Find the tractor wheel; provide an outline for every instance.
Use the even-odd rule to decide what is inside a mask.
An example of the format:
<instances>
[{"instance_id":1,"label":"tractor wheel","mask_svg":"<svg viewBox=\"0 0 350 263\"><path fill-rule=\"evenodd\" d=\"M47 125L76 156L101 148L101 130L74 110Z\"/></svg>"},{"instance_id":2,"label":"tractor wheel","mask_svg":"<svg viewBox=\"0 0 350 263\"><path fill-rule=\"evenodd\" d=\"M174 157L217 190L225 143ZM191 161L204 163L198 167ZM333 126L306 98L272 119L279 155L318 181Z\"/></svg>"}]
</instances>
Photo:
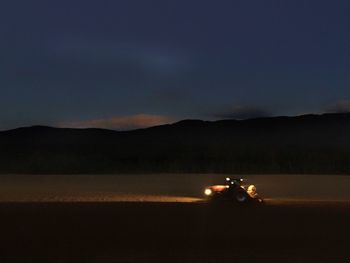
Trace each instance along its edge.
<instances>
[{"instance_id":1,"label":"tractor wheel","mask_svg":"<svg viewBox=\"0 0 350 263\"><path fill-rule=\"evenodd\" d=\"M235 195L234 197L235 201L237 201L239 203L244 203L248 201L248 196L246 192L242 191L238 191Z\"/></svg>"}]
</instances>

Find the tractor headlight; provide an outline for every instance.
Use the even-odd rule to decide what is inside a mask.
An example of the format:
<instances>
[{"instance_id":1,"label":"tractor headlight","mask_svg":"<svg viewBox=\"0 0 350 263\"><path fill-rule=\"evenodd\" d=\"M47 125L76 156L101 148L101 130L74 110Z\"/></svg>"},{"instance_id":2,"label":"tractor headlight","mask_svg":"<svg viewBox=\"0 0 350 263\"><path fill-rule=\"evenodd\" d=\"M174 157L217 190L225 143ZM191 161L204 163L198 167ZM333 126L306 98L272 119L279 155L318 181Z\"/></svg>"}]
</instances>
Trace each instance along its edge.
<instances>
[{"instance_id":1,"label":"tractor headlight","mask_svg":"<svg viewBox=\"0 0 350 263\"><path fill-rule=\"evenodd\" d=\"M210 196L212 194L212 190L208 188L206 188L204 192L205 195Z\"/></svg>"}]
</instances>

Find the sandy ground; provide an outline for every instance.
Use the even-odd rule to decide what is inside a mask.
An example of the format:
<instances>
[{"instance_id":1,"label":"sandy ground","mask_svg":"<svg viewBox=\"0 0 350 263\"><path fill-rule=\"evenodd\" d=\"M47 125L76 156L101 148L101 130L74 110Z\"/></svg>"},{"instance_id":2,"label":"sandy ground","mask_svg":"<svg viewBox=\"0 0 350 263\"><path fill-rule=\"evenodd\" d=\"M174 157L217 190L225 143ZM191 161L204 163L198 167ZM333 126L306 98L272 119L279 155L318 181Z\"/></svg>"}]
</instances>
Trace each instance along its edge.
<instances>
[{"instance_id":1,"label":"sandy ground","mask_svg":"<svg viewBox=\"0 0 350 263\"><path fill-rule=\"evenodd\" d=\"M254 182L268 201L264 206L236 206L231 203L206 203L201 200L202 188L209 184L221 181L222 176L214 175L187 175L97 176L0 176L0 262L43 262L47 263L96 262L273 262L348 262L348 251L350 231L350 218L349 177L337 176L248 176L249 181Z\"/></svg>"},{"instance_id":2,"label":"sandy ground","mask_svg":"<svg viewBox=\"0 0 350 263\"><path fill-rule=\"evenodd\" d=\"M104 202L133 201L138 202L142 201L157 202L197 202L203 198L203 189L209 185L223 182L227 175L207 174L168 174L154 175L149 175L0 175L0 202L65 202ZM261 196L269 202L279 202L334 201L350 201L350 176L322 175L252 175L244 177L247 184L255 184Z\"/></svg>"}]
</instances>

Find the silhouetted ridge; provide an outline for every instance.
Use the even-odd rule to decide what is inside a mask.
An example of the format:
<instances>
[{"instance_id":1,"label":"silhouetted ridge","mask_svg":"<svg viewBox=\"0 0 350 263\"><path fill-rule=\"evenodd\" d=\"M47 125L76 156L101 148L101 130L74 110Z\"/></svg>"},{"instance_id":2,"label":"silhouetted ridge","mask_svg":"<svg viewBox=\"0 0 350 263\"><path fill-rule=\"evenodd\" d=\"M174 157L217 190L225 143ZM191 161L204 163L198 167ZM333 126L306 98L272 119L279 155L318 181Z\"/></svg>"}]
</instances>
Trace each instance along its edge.
<instances>
[{"instance_id":1,"label":"silhouetted ridge","mask_svg":"<svg viewBox=\"0 0 350 263\"><path fill-rule=\"evenodd\" d=\"M239 173L350 173L350 113L339 114L305 115L294 117L283 117L261 118L246 120L224 120L216 121L184 120L173 124L122 132L100 129L64 129L41 126L36 126L0 132L0 173L94 173L157 172L216 172Z\"/></svg>"}]
</instances>

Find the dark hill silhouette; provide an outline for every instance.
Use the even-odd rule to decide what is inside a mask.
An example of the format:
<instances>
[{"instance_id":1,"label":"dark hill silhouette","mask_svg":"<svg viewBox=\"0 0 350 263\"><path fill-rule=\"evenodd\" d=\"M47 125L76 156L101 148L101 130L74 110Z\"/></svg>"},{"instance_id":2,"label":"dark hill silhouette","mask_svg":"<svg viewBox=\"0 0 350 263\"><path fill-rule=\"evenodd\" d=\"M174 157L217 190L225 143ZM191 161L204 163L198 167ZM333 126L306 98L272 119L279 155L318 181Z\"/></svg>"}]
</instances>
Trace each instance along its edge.
<instances>
[{"instance_id":1,"label":"dark hill silhouette","mask_svg":"<svg viewBox=\"0 0 350 263\"><path fill-rule=\"evenodd\" d=\"M350 113L342 114L304 115L296 117L284 117L262 118L246 120L225 120L217 121L185 120L169 125L165 125L130 131L116 131L100 129L64 129L41 126L36 126L0 132L0 173L96 173L159 172L216 172L239 173L335 173L350 174Z\"/></svg>"}]
</instances>

